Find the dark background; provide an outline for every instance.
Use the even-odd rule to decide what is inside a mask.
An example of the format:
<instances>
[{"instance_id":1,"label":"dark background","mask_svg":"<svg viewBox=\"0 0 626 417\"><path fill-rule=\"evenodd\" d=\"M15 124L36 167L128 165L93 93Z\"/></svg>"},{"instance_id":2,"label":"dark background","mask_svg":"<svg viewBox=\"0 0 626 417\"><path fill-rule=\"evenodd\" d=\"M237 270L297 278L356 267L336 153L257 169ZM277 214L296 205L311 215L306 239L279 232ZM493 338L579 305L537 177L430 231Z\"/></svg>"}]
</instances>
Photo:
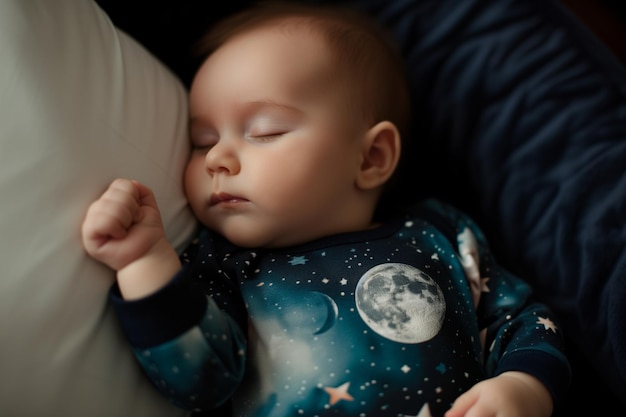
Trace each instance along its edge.
<instances>
[{"instance_id":1,"label":"dark background","mask_svg":"<svg viewBox=\"0 0 626 417\"><path fill-rule=\"evenodd\" d=\"M95 0L112 19L117 26L130 34L150 50L179 76L187 87L200 61L193 55L192 46L207 28L224 15L234 12L253 2L252 0L232 0L220 3L204 0L180 0L168 2L157 2L138 0L131 2L119 0ZM561 0L574 14L626 64L626 2L622 0Z\"/></svg>"}]
</instances>

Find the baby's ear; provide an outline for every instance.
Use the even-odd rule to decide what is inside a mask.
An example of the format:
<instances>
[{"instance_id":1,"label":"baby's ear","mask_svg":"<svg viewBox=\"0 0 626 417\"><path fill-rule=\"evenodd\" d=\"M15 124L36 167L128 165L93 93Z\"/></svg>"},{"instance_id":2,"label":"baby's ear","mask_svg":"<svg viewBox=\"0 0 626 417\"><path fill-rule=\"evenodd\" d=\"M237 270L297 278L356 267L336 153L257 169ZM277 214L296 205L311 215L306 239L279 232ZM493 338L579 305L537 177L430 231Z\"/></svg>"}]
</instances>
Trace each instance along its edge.
<instances>
[{"instance_id":1,"label":"baby's ear","mask_svg":"<svg viewBox=\"0 0 626 417\"><path fill-rule=\"evenodd\" d=\"M356 185L359 189L366 190L375 188L384 184L392 175L398 165L401 149L401 143L399 131L394 124L388 121L382 121L370 128L366 133L363 144L362 157L362 161L356 181Z\"/></svg>"}]
</instances>

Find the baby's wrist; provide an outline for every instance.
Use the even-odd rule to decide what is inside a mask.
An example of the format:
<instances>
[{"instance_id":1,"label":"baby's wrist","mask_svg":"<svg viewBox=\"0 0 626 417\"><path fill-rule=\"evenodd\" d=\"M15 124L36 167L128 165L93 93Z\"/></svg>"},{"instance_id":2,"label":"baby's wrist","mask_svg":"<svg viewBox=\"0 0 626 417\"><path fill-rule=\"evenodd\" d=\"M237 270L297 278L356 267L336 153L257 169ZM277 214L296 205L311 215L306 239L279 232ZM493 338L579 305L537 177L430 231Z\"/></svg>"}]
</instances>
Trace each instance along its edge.
<instances>
[{"instance_id":1,"label":"baby's wrist","mask_svg":"<svg viewBox=\"0 0 626 417\"><path fill-rule=\"evenodd\" d=\"M518 371L508 371L498 375L502 377L514 379L520 382L522 386L526 387L528 391L532 393L536 405L543 410L549 410L549 415L551 415L554 407L553 399L547 387L537 378L529 373Z\"/></svg>"},{"instance_id":2,"label":"baby's wrist","mask_svg":"<svg viewBox=\"0 0 626 417\"><path fill-rule=\"evenodd\" d=\"M181 264L178 256L174 249L165 238L152 247L145 255L135 260L117 272L117 279L121 294L125 300L131 300L145 297L157 291L168 283L181 267Z\"/></svg>"}]
</instances>

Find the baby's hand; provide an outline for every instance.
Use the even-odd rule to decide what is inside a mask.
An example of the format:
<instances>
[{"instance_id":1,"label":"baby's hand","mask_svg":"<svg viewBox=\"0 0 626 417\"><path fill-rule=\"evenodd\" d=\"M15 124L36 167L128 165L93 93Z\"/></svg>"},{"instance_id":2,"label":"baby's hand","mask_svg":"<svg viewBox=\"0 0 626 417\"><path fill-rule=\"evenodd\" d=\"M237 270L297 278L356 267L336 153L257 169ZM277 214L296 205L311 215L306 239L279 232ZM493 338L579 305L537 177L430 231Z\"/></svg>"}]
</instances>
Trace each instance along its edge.
<instances>
[{"instance_id":1,"label":"baby's hand","mask_svg":"<svg viewBox=\"0 0 626 417\"><path fill-rule=\"evenodd\" d=\"M135 181L124 179L115 179L100 198L90 205L82 226L82 238L84 247L89 255L113 269L118 271L135 261L145 256L160 241L166 239L159 211L154 195L149 188Z\"/></svg>"},{"instance_id":2,"label":"baby's hand","mask_svg":"<svg viewBox=\"0 0 626 417\"><path fill-rule=\"evenodd\" d=\"M553 409L552 399L548 390L539 380L528 374L513 371L503 373L496 377L479 382L457 399L451 408L444 417L461 417L465 416L480 417L551 417Z\"/></svg>"}]
</instances>

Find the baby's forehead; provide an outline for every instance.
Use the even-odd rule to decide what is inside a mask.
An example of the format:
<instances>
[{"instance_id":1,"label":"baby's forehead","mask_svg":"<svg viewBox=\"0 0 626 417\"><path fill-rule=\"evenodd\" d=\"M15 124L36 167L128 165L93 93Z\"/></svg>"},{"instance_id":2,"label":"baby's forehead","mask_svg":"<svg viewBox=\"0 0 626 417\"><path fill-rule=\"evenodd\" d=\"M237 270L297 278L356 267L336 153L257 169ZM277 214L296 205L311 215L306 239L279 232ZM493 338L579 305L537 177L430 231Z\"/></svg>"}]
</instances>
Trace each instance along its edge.
<instances>
[{"instance_id":1,"label":"baby's forehead","mask_svg":"<svg viewBox=\"0 0 626 417\"><path fill-rule=\"evenodd\" d=\"M305 35L309 35L321 42L326 43L326 31L320 21L311 17L295 15L278 16L265 21L261 21L249 27L240 29L239 31L232 34L228 39L232 39L241 36L253 36L261 32L272 32L281 33L287 36Z\"/></svg>"},{"instance_id":2,"label":"baby's forehead","mask_svg":"<svg viewBox=\"0 0 626 417\"><path fill-rule=\"evenodd\" d=\"M333 45L328 33L311 20L300 16L285 16L251 26L232 34L214 51L213 55L223 55L223 49L227 49L234 55L253 52L266 53L279 56L283 64L291 66L295 64L294 59L299 60L306 56L317 56L315 68L332 62L334 68L337 69L337 59L341 55ZM249 45L253 45L253 51Z\"/></svg>"},{"instance_id":3,"label":"baby's forehead","mask_svg":"<svg viewBox=\"0 0 626 417\"><path fill-rule=\"evenodd\" d=\"M284 17L261 24L256 24L234 32L211 54L207 58L196 75L192 88L197 85L216 82L220 85L224 85L226 79L239 88L247 85L252 90L259 90L263 84L268 90L271 86L309 91L313 89L316 93L302 94L319 96L322 92L329 92L328 87L339 82L338 67L326 40L316 31L311 29L311 24L308 20L295 17ZM330 91L339 92L338 88L334 87Z\"/></svg>"}]
</instances>

